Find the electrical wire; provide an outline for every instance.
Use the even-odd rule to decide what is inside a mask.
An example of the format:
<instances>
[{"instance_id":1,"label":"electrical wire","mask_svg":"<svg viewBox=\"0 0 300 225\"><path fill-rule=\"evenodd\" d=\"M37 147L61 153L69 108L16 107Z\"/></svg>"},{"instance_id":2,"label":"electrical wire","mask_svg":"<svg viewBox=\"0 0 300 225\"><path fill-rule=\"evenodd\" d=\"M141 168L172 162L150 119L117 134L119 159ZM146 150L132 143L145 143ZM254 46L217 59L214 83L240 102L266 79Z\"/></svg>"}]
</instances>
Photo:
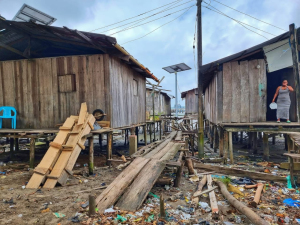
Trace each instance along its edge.
<instances>
[{"instance_id":1,"label":"electrical wire","mask_svg":"<svg viewBox=\"0 0 300 225\"><path fill-rule=\"evenodd\" d=\"M155 29L140 37L126 42L124 43L121 44L123 45L129 43L133 41L139 40L140 39L150 34L164 26L174 21L182 16L187 12L193 7L196 5L192 5L194 6L191 6L183 13L179 15L179 16L168 22L163 24Z\"/></svg>"},{"instance_id":2,"label":"electrical wire","mask_svg":"<svg viewBox=\"0 0 300 225\"><path fill-rule=\"evenodd\" d=\"M248 30L257 34L263 37L268 40L268 38L258 33L253 30L252 30L245 26L246 25L250 26L252 27L251 25L247 24L244 23L231 17L227 15L221 11L216 8L212 6L210 6L211 8L205 6L202 6L210 10L220 14L233 20L238 23L242 26ZM255 28L256 29L260 30L261 29ZM215 8L213 10L212 7L213 8ZM244 25L242 24L246 24L245 25ZM214 10L215 9L217 9L215 10Z\"/></svg>"},{"instance_id":3,"label":"electrical wire","mask_svg":"<svg viewBox=\"0 0 300 225\"><path fill-rule=\"evenodd\" d=\"M183 0L179 0L177 1L170 6L165 9L162 10L158 12L144 18L141 18L141 19L130 22L116 27L103 31L100 33L105 33L112 30L125 26L133 23L136 23L130 26L133 26L151 17L155 16L159 14L170 10L176 8L180 6L188 3L193 1L195 0L191 0L187 2L183 3L179 5L175 6L174 5L178 4L178 3ZM125 27L124 30L126 29ZM171 7L173 8L170 8Z\"/></svg>"},{"instance_id":4,"label":"electrical wire","mask_svg":"<svg viewBox=\"0 0 300 225\"><path fill-rule=\"evenodd\" d=\"M129 30L130 29L136 28L136 27L144 25L157 20L167 17L173 14L184 10L187 9L189 10L191 7L196 6L194 5L187 7L174 12L168 14L163 16L147 22L145 23L140 24L129 28L125 30L122 30L115 32L111 34L108 35L111 36L118 33Z\"/></svg>"},{"instance_id":5,"label":"electrical wire","mask_svg":"<svg viewBox=\"0 0 300 225\"><path fill-rule=\"evenodd\" d=\"M240 11L227 5L216 0L212 0L220 4L233 10L245 15L250 17L261 22L269 25L282 30L284 31L288 31L277 26L266 22L255 17Z\"/></svg>"},{"instance_id":6,"label":"electrical wire","mask_svg":"<svg viewBox=\"0 0 300 225\"><path fill-rule=\"evenodd\" d=\"M89 31L91 32L101 29L115 25L131 19L141 16L148 13L164 7L172 4L176 2L178 2L181 0L177 0L172 2L171 2L167 4L161 6L148 11L142 13L136 16L131 17L118 22L116 22L105 26Z\"/></svg>"},{"instance_id":7,"label":"electrical wire","mask_svg":"<svg viewBox=\"0 0 300 225\"><path fill-rule=\"evenodd\" d=\"M195 25L194 37L193 44L193 50L194 62L195 76L195 80L197 84L197 68L196 63L195 48L195 44L196 40L197 28L196 30L197 26L197 20L198 18L196 14Z\"/></svg>"}]
</instances>

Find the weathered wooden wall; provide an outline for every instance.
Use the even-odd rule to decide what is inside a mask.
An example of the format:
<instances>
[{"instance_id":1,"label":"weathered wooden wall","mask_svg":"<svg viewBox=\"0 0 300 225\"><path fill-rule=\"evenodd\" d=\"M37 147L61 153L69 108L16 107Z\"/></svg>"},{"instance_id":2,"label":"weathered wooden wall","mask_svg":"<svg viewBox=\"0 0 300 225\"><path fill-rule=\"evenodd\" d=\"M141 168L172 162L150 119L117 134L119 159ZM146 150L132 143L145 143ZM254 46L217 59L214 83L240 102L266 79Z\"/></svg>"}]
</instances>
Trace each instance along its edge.
<instances>
[{"instance_id":1,"label":"weathered wooden wall","mask_svg":"<svg viewBox=\"0 0 300 225\"><path fill-rule=\"evenodd\" d=\"M222 122L226 123L261 122L266 121L267 99L267 85L266 66L263 59L256 60L224 63L223 66L223 71L216 73L205 91L205 115L207 119L216 124Z\"/></svg>"},{"instance_id":2,"label":"weathered wooden wall","mask_svg":"<svg viewBox=\"0 0 300 225\"><path fill-rule=\"evenodd\" d=\"M0 106L12 106L16 108L17 112L17 128L52 128L57 124L64 122L67 117L71 115L78 115L81 102L87 102L88 110L91 114L96 109L102 109L107 115L104 120L111 121L111 126L116 127L130 125L136 123L145 121L145 78L118 59L112 58L108 55L86 55L84 56L74 56L50 58L0 62L0 80L1 84L0 97ZM66 90L70 87L69 83L60 78L64 75L70 75L73 74L75 80L74 91L61 93L59 90ZM133 96L133 79L137 80L138 84L138 91L137 96ZM10 128L10 121L5 121L4 127Z\"/></svg>"},{"instance_id":3,"label":"weathered wooden wall","mask_svg":"<svg viewBox=\"0 0 300 225\"><path fill-rule=\"evenodd\" d=\"M2 86L2 91L0 91L0 105L16 107L17 113L17 128L50 128L62 122L70 115L78 114L81 102L87 102L89 113L95 109L100 108L107 112L108 104L104 99L106 77L109 77L109 73L105 73L105 59L109 56L101 55L94 55L92 56L76 56L12 61L0 62L0 78ZM59 93L58 88L59 85L65 85L62 83L58 84L59 76L69 74L75 74L76 83L76 92Z\"/></svg>"},{"instance_id":4,"label":"weathered wooden wall","mask_svg":"<svg viewBox=\"0 0 300 225\"><path fill-rule=\"evenodd\" d=\"M110 79L111 97L110 95L112 106L112 122L112 127L120 127L145 122L146 118L146 78L142 76L127 65L118 58L110 57L110 68L111 74ZM134 90L137 86L137 95Z\"/></svg>"},{"instance_id":5,"label":"weathered wooden wall","mask_svg":"<svg viewBox=\"0 0 300 225\"><path fill-rule=\"evenodd\" d=\"M223 99L222 86L223 88L222 82L223 78L222 75L222 71L219 72L214 74L214 75L208 87L206 88L204 98L204 102L205 118L212 122L216 124L222 122L223 114L222 112L223 108Z\"/></svg>"},{"instance_id":6,"label":"weathered wooden wall","mask_svg":"<svg viewBox=\"0 0 300 225\"><path fill-rule=\"evenodd\" d=\"M170 97L166 95L161 93L155 92L154 94L155 114L158 115L158 114L163 115L170 115L171 113L171 99ZM147 89L146 92L146 112L147 110L150 114L151 116L153 113L153 102L151 94L152 90L151 89Z\"/></svg>"},{"instance_id":7,"label":"weathered wooden wall","mask_svg":"<svg viewBox=\"0 0 300 225\"><path fill-rule=\"evenodd\" d=\"M185 114L197 114L198 112L198 93L197 89L192 89L187 92L185 98Z\"/></svg>"}]
</instances>

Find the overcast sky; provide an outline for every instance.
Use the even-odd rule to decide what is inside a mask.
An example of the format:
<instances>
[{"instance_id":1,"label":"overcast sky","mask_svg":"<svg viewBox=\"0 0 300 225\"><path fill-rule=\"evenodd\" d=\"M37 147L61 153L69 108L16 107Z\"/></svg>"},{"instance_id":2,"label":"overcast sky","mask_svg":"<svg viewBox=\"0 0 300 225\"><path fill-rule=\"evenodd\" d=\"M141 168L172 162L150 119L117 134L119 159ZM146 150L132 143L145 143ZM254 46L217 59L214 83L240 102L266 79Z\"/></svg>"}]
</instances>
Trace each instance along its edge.
<instances>
[{"instance_id":1,"label":"overcast sky","mask_svg":"<svg viewBox=\"0 0 300 225\"><path fill-rule=\"evenodd\" d=\"M122 32L113 35L122 46L159 78L165 76L162 86L166 89L172 90L171 94L175 95L175 82L174 75L162 70L162 67L184 62L193 69L178 74L178 85L181 92L196 87L196 74L194 62L193 43L195 29L196 7L194 6L179 18L148 35L138 40L124 44L126 42L140 37L181 15L185 10L173 14L144 25ZM0 14L7 19L12 19L21 6L25 3L58 19L52 26L63 26L84 31L90 31L137 15L172 2L172 0L153 0L149 1L133 0L55 0L48 1L43 0L0 0ZM286 31L273 27L232 10L212 0L210 4L231 17L270 33L270 34L255 30L266 38L247 30L239 24L232 20L205 8L202 9L203 41L203 64L205 64L243 50L272 38L271 34L279 35ZM229 6L266 22L288 30L289 24L294 23L298 27L300 23L300 0L217 0ZM141 24L179 10L196 4L196 0L179 0L176 4L172 4L127 21L122 24L149 16L164 9L186 3L185 4L139 22ZM95 31L101 33L123 23ZM127 26L103 33L109 35ZM179 103L183 105L183 101L179 98ZM208 6L204 2L202 6Z\"/></svg>"}]
</instances>

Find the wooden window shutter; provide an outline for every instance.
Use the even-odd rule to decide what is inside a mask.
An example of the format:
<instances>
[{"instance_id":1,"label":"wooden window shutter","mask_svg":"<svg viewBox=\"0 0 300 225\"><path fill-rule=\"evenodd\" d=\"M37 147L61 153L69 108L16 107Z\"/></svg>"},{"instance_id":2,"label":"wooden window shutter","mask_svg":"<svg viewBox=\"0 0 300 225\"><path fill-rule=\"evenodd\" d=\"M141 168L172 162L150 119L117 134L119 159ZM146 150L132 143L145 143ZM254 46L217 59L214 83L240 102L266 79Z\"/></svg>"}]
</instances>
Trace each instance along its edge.
<instances>
[{"instance_id":1,"label":"wooden window shutter","mask_svg":"<svg viewBox=\"0 0 300 225\"><path fill-rule=\"evenodd\" d=\"M75 74L69 74L67 75L59 75L58 78L58 89L60 93L75 92L76 90L76 79Z\"/></svg>"}]
</instances>

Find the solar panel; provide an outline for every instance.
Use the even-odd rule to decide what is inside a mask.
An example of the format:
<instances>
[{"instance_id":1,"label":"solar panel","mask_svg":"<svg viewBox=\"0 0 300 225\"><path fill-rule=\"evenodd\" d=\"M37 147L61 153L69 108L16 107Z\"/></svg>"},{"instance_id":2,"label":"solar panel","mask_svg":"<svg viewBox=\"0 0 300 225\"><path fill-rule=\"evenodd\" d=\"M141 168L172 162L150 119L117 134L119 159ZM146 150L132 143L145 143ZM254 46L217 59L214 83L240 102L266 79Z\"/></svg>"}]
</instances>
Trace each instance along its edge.
<instances>
[{"instance_id":1,"label":"solar panel","mask_svg":"<svg viewBox=\"0 0 300 225\"><path fill-rule=\"evenodd\" d=\"M14 17L13 20L14 21L27 22L31 21L36 23L46 25L50 25L57 20L53 17L46 14L26 4L23 4L23 5Z\"/></svg>"},{"instance_id":2,"label":"solar panel","mask_svg":"<svg viewBox=\"0 0 300 225\"><path fill-rule=\"evenodd\" d=\"M170 73L180 72L191 69L191 68L184 63L179 63L181 64L178 64L162 68L163 69Z\"/></svg>"}]
</instances>

